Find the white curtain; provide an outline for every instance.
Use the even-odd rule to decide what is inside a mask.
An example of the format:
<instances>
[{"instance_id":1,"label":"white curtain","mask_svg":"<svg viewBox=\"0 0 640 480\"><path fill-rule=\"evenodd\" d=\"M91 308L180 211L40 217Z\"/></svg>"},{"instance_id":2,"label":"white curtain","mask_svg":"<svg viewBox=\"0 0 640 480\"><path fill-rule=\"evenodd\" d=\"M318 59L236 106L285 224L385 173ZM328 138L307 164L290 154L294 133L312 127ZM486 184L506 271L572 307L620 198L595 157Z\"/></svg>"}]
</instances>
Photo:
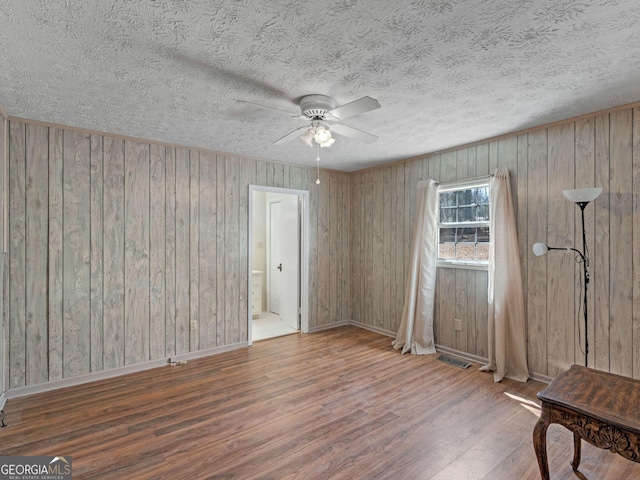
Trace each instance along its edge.
<instances>
[{"instance_id":1,"label":"white curtain","mask_svg":"<svg viewBox=\"0 0 640 480\"><path fill-rule=\"evenodd\" d=\"M396 349L402 349L403 354L409 351L413 354L429 354L436 353L433 329L433 324L436 278L438 189L434 180L425 180L418 183L416 219L411 246L411 257L405 295L404 306L400 326L395 340L391 345Z\"/></svg>"},{"instance_id":2,"label":"white curtain","mask_svg":"<svg viewBox=\"0 0 640 480\"><path fill-rule=\"evenodd\" d=\"M519 381L526 382L529 376L526 355L526 325L524 309L524 299L517 236L516 221L510 186L508 169L498 169L490 181L490 246L488 280L488 315L489 363L480 370L494 372L494 379L497 383L505 377Z\"/></svg>"}]
</instances>

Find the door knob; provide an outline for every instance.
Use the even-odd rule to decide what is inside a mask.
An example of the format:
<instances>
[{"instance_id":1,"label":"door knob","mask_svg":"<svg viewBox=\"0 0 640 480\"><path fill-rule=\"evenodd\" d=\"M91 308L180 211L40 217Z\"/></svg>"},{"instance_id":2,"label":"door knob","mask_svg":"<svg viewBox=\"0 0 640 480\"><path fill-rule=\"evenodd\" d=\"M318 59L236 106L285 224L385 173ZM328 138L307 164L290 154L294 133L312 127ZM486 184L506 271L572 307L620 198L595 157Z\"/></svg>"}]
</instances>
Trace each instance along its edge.
<instances>
[{"instance_id":1,"label":"door knob","mask_svg":"<svg viewBox=\"0 0 640 480\"><path fill-rule=\"evenodd\" d=\"M282 263L280 263L276 268L280 271L282 271Z\"/></svg>"}]
</instances>

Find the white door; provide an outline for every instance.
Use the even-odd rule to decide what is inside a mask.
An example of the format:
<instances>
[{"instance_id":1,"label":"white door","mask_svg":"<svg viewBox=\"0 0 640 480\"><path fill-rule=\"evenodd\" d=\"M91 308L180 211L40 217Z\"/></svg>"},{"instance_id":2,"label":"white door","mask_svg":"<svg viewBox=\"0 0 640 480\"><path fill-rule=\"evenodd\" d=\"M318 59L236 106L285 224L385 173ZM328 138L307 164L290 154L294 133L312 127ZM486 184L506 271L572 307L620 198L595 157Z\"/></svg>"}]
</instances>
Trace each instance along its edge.
<instances>
[{"instance_id":1,"label":"white door","mask_svg":"<svg viewBox=\"0 0 640 480\"><path fill-rule=\"evenodd\" d=\"M270 273L269 296L269 308L272 313L280 314L280 304L282 276L281 242L282 230L284 228L281 202L269 202L270 214L269 232L270 243Z\"/></svg>"},{"instance_id":2,"label":"white door","mask_svg":"<svg viewBox=\"0 0 640 480\"><path fill-rule=\"evenodd\" d=\"M280 315L281 320L293 328L299 331L299 297L300 257L299 253L300 241L300 225L298 209L298 195L287 195L275 203L270 203L271 286L270 291L271 311Z\"/></svg>"}]
</instances>

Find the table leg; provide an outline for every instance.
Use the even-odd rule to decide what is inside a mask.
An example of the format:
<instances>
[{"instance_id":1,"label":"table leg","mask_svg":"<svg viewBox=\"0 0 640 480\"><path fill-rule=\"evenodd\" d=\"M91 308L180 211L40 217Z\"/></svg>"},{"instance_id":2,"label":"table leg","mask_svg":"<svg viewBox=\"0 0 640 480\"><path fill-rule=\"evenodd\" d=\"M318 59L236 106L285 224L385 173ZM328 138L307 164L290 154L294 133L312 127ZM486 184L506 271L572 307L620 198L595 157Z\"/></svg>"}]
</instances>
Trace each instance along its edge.
<instances>
[{"instance_id":1,"label":"table leg","mask_svg":"<svg viewBox=\"0 0 640 480\"><path fill-rule=\"evenodd\" d=\"M581 460L581 439L578 435L574 433L574 456L572 461L571 464L574 471L577 471Z\"/></svg>"},{"instance_id":2,"label":"table leg","mask_svg":"<svg viewBox=\"0 0 640 480\"><path fill-rule=\"evenodd\" d=\"M534 448L536 455L542 480L550 480L547 457L546 442L546 433L549 425L548 416L543 408L541 415L534 428L533 437Z\"/></svg>"}]
</instances>

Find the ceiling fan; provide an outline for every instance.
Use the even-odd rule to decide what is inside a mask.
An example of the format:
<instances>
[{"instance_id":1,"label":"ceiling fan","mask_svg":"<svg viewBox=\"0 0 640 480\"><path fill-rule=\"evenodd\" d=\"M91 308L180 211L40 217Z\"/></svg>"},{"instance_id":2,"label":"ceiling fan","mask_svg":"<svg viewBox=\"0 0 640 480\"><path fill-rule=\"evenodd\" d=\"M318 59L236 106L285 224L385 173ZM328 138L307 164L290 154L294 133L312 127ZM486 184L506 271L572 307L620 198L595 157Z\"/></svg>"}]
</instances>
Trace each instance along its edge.
<instances>
[{"instance_id":1,"label":"ceiling fan","mask_svg":"<svg viewBox=\"0 0 640 480\"><path fill-rule=\"evenodd\" d=\"M302 113L298 114L254 103L240 100L240 102L277 112L296 118L310 120L311 124L298 128L274 142L274 145L280 145L298 138L306 145L312 146L314 141L320 147L328 147L336 140L332 137L332 133L355 139L365 143L371 143L377 140L377 136L338 122L354 116L362 114L381 107L378 101L370 97L366 96L354 101L338 107L334 99L324 95L314 94L301 97L299 104Z\"/></svg>"}]
</instances>

